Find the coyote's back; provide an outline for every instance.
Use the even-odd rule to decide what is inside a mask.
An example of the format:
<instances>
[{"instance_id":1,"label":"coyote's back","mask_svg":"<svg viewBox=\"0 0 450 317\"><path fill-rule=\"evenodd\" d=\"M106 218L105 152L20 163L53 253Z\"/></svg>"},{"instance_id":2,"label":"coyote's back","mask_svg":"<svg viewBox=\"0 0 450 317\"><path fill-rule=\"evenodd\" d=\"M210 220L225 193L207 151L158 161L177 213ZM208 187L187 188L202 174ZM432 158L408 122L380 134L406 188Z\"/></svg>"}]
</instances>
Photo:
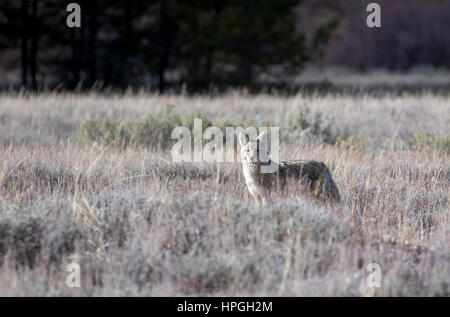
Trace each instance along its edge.
<instances>
[{"instance_id":1,"label":"coyote's back","mask_svg":"<svg viewBox=\"0 0 450 317\"><path fill-rule=\"evenodd\" d=\"M285 189L286 183L290 178L301 182L302 186L307 187L315 197L319 197L323 196L334 201L340 201L340 194L328 168L324 163L312 160L296 160L292 161L285 161L280 163L278 174L282 188Z\"/></svg>"}]
</instances>

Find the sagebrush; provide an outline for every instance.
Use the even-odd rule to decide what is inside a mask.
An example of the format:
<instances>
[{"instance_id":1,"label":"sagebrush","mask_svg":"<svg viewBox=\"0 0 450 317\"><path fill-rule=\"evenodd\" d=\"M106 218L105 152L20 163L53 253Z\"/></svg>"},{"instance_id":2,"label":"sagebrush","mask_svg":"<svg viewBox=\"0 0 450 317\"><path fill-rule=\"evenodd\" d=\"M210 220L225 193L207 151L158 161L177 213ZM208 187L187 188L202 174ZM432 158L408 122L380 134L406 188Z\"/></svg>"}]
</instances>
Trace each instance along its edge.
<instances>
[{"instance_id":1,"label":"sagebrush","mask_svg":"<svg viewBox=\"0 0 450 317\"><path fill-rule=\"evenodd\" d=\"M0 282L0 295L82 295L86 296L121 295L241 295L422 296L450 296L449 200L450 162L447 140L450 134L449 97L428 94L416 95L354 96L338 95L285 97L266 95L250 96L235 92L218 97L157 95L146 94L111 96L88 94L41 94L27 98L20 95L1 95L0 100ZM261 207L254 204L247 190L239 163L171 163L169 136L174 125L187 125L200 116L208 124L281 126L281 159L305 158L320 160L327 164L340 191L342 202L337 205L320 204L299 193ZM368 263L378 263L382 270L382 286L371 290L366 284ZM68 288L66 266L74 261L81 266L81 288Z\"/></svg>"}]
</instances>

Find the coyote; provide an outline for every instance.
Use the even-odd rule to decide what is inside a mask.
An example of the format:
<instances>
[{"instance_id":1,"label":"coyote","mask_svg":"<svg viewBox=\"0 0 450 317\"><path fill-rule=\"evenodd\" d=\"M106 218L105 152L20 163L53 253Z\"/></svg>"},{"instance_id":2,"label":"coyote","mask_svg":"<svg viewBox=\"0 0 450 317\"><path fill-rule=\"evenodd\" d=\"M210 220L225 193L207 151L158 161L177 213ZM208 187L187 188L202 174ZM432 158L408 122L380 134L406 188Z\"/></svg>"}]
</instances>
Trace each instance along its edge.
<instances>
[{"instance_id":1,"label":"coyote","mask_svg":"<svg viewBox=\"0 0 450 317\"><path fill-rule=\"evenodd\" d=\"M283 193L286 191L287 180L292 179L303 188L306 188L315 198L324 198L334 202L340 202L340 197L338 189L328 169L324 163L312 160L306 160L284 161L280 163L272 162L266 144L267 137L263 131L254 141L250 141L248 135L243 133L239 133L239 141L241 148L241 157L246 184L249 191L254 198L257 204L266 204L271 191L277 189ZM274 164L276 164L274 173L261 173L261 167L265 165ZM263 162L260 160L264 157L268 159Z\"/></svg>"}]
</instances>

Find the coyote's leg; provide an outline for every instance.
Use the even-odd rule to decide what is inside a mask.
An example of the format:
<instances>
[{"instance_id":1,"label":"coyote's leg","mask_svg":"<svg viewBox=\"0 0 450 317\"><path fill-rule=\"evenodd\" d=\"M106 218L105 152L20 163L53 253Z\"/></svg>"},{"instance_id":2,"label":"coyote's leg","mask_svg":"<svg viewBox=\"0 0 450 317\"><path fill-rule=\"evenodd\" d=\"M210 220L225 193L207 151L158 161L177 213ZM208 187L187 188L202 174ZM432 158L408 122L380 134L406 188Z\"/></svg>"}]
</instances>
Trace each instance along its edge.
<instances>
[{"instance_id":1,"label":"coyote's leg","mask_svg":"<svg viewBox=\"0 0 450 317\"><path fill-rule=\"evenodd\" d=\"M269 200L269 198L266 192L262 193L259 193L259 197L260 201L263 206L267 205L267 204Z\"/></svg>"},{"instance_id":2,"label":"coyote's leg","mask_svg":"<svg viewBox=\"0 0 450 317\"><path fill-rule=\"evenodd\" d=\"M259 206L264 205L264 202L260 194L259 193L255 193L254 197L255 199L256 204Z\"/></svg>"},{"instance_id":3,"label":"coyote's leg","mask_svg":"<svg viewBox=\"0 0 450 317\"><path fill-rule=\"evenodd\" d=\"M264 196L260 193L256 193L252 194L253 198L254 196L255 202L258 206L264 206L266 204L266 200Z\"/></svg>"},{"instance_id":4,"label":"coyote's leg","mask_svg":"<svg viewBox=\"0 0 450 317\"><path fill-rule=\"evenodd\" d=\"M265 193L261 195L261 199L263 207L265 204L266 206L269 200L269 198L267 194L267 193Z\"/></svg>"}]
</instances>

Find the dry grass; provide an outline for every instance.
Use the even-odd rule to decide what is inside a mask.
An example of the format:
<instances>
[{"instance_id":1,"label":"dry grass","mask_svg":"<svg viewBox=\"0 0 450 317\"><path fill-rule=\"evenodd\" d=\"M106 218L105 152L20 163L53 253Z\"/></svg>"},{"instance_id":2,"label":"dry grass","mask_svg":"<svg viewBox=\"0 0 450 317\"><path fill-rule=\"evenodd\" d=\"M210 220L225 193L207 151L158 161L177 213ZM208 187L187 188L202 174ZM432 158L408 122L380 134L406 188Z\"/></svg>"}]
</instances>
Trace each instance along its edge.
<instances>
[{"instance_id":1,"label":"dry grass","mask_svg":"<svg viewBox=\"0 0 450 317\"><path fill-rule=\"evenodd\" d=\"M450 155L447 142L450 137L449 97L429 95L396 97L346 96L279 97L266 95L250 96L237 92L221 97L156 96L147 94L116 96L45 94L31 97L7 95L0 96L0 277L0 295L308 295L450 296L450 211L449 207ZM145 142L118 146L113 139L110 145L89 139L80 141L80 129L89 118L113 123L134 121L163 109L167 105L174 105L181 119L199 112L213 122L233 121L260 124L270 122L281 127L282 140L281 159L305 158L323 160L329 167L344 199L339 206L319 205L300 195L257 209L247 191L239 164L171 164L169 151L162 146L147 147ZM366 286L366 264L377 262L382 270L382 286L374 291ZM66 264L77 261L81 266L82 288L76 289L66 287Z\"/></svg>"}]
</instances>

